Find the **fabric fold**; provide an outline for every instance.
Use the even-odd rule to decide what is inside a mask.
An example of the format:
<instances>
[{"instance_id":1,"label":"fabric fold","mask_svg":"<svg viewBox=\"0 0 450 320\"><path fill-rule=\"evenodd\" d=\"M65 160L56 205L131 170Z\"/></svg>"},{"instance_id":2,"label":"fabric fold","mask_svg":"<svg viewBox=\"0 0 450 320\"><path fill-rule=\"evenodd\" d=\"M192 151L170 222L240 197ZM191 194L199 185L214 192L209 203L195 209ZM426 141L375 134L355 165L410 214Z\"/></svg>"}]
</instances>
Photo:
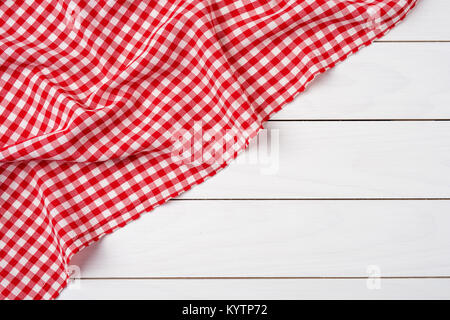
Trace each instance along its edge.
<instances>
[{"instance_id":1,"label":"fabric fold","mask_svg":"<svg viewBox=\"0 0 450 320\"><path fill-rule=\"evenodd\" d=\"M271 1L253 0L87 1L22 0L0 2L0 299L54 299L68 283L70 259L76 252L217 173L245 149L269 117L291 101L317 76L380 37L402 20L415 4L416 0L323 0Z\"/></svg>"}]
</instances>

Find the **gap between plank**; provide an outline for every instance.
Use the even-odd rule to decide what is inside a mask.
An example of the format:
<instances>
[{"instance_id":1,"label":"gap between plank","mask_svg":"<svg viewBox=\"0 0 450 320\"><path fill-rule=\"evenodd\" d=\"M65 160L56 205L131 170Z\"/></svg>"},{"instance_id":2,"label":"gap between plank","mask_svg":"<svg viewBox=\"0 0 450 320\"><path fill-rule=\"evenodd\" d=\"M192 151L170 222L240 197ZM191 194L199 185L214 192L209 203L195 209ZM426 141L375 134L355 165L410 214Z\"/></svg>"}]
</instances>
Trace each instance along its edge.
<instances>
[{"instance_id":1,"label":"gap between plank","mask_svg":"<svg viewBox=\"0 0 450 320\"><path fill-rule=\"evenodd\" d=\"M449 201L450 198L175 198L168 201Z\"/></svg>"},{"instance_id":2,"label":"gap between plank","mask_svg":"<svg viewBox=\"0 0 450 320\"><path fill-rule=\"evenodd\" d=\"M351 276L329 277L325 276L321 277L292 277L286 276L282 277L270 276L268 277L82 277L78 279L83 280L358 280L371 279L371 277L365 276ZM450 276L383 276L376 279L450 279Z\"/></svg>"},{"instance_id":3,"label":"gap between plank","mask_svg":"<svg viewBox=\"0 0 450 320\"><path fill-rule=\"evenodd\" d=\"M450 43L450 40L377 40L373 42L376 43Z\"/></svg>"},{"instance_id":4,"label":"gap between plank","mask_svg":"<svg viewBox=\"0 0 450 320\"><path fill-rule=\"evenodd\" d=\"M271 120L267 120L267 122L446 122L450 121L450 119L269 119Z\"/></svg>"}]
</instances>

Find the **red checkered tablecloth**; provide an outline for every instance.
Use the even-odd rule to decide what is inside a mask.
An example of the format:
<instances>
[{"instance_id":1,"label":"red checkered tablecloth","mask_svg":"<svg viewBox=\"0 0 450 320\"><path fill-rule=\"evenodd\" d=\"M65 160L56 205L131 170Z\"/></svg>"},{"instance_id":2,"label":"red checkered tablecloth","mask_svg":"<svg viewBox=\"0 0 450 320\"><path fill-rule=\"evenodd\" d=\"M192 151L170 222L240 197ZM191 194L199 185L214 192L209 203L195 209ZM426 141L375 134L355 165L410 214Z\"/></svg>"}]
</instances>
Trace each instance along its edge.
<instances>
[{"instance_id":1,"label":"red checkered tablecloth","mask_svg":"<svg viewBox=\"0 0 450 320\"><path fill-rule=\"evenodd\" d=\"M247 0L111 0L107 1L37 0L15 1L1 0L0 5L0 299L48 299L57 297L69 280L71 257L81 249L217 173L243 150L269 117L297 95L316 76L383 35L400 21L415 4L416 0L311 0L277 1Z\"/></svg>"}]
</instances>

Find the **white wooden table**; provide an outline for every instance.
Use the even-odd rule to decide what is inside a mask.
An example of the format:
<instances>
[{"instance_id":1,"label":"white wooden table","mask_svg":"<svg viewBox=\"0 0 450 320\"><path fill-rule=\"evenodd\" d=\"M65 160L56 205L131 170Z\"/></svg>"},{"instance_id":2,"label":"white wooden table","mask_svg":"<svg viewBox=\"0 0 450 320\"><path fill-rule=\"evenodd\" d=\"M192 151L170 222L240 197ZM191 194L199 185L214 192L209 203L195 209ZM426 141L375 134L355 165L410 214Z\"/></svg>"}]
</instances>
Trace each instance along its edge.
<instances>
[{"instance_id":1,"label":"white wooden table","mask_svg":"<svg viewBox=\"0 0 450 320\"><path fill-rule=\"evenodd\" d=\"M450 298L450 18L450 0L421 0L409 17L386 37L355 55L320 77L302 94L267 124L268 129L279 129L279 166L275 174L262 174L259 165L233 165L206 182L100 241L76 255L70 264L80 266L82 281L62 292L61 299L135 298L164 299L236 299L367 298L371 299L416 298Z\"/></svg>"}]
</instances>

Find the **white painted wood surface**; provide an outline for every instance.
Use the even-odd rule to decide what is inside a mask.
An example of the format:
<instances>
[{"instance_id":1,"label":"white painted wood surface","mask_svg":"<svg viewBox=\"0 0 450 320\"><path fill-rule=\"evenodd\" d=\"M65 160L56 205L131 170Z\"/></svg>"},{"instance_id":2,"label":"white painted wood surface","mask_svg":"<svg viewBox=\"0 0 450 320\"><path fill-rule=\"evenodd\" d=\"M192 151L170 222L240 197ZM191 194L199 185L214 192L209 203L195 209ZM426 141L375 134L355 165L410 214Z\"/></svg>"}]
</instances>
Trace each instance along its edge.
<instances>
[{"instance_id":1,"label":"white painted wood surface","mask_svg":"<svg viewBox=\"0 0 450 320\"><path fill-rule=\"evenodd\" d=\"M382 40L387 41L422 40L420 41L429 40L450 40L450 22L447 14L450 12L450 1L446 0L419 0L416 7L406 19L404 23L399 24L396 28L390 31Z\"/></svg>"},{"instance_id":2,"label":"white painted wood surface","mask_svg":"<svg viewBox=\"0 0 450 320\"><path fill-rule=\"evenodd\" d=\"M375 43L371 46L363 49L357 54L317 78L297 99L275 115L272 119L450 119L450 109L450 47L450 43Z\"/></svg>"},{"instance_id":3,"label":"white painted wood surface","mask_svg":"<svg viewBox=\"0 0 450 320\"><path fill-rule=\"evenodd\" d=\"M63 291L61 299L343 299L450 299L450 138L450 122L431 119L450 119L450 0L420 0L417 7L406 20L379 42L362 51L319 78L301 95L274 118L267 127L279 130L279 170L270 175L260 173L263 165L234 164L202 185L107 237L75 256L71 263L81 267L81 286ZM382 273L381 290L371 290L367 288L368 266L375 266ZM440 200L412 200L407 198L445 198ZM181 277L198 277L203 279L178 279ZM381 119L395 119L395 121L372 121ZM426 120L404 122L405 119ZM369 121L348 121L362 118ZM315 200L285 200L294 198ZM323 198L347 199L343 200L327 200ZM355 200L368 197L374 200ZM283 280L278 277L297 277ZM249 154L255 155L255 147ZM197 198L210 200L188 200Z\"/></svg>"},{"instance_id":4,"label":"white painted wood surface","mask_svg":"<svg viewBox=\"0 0 450 320\"><path fill-rule=\"evenodd\" d=\"M113 277L316 277L368 276L367 269L371 264L379 267L382 276L441 276L450 274L450 231L450 201L253 201L172 201L95 244L73 259L72 263L79 266L82 278Z\"/></svg>"},{"instance_id":5,"label":"white painted wood surface","mask_svg":"<svg viewBox=\"0 0 450 320\"><path fill-rule=\"evenodd\" d=\"M450 122L335 122L272 122L268 123L267 129L279 131L279 156L278 171L274 170L272 174L263 174L262 170L273 165L260 165L235 163L204 183L183 194L181 199L198 198L417 198L450 197ZM275 169L277 160L273 161Z\"/></svg>"},{"instance_id":6,"label":"white painted wood surface","mask_svg":"<svg viewBox=\"0 0 450 320\"><path fill-rule=\"evenodd\" d=\"M380 289L367 289L367 279L306 279L304 280L106 280L87 280L82 282L78 289L69 288L61 294L61 299L154 299L158 300L179 299L225 299L230 300L243 299L247 300L256 299L380 299L450 299L450 279L382 279Z\"/></svg>"}]
</instances>

